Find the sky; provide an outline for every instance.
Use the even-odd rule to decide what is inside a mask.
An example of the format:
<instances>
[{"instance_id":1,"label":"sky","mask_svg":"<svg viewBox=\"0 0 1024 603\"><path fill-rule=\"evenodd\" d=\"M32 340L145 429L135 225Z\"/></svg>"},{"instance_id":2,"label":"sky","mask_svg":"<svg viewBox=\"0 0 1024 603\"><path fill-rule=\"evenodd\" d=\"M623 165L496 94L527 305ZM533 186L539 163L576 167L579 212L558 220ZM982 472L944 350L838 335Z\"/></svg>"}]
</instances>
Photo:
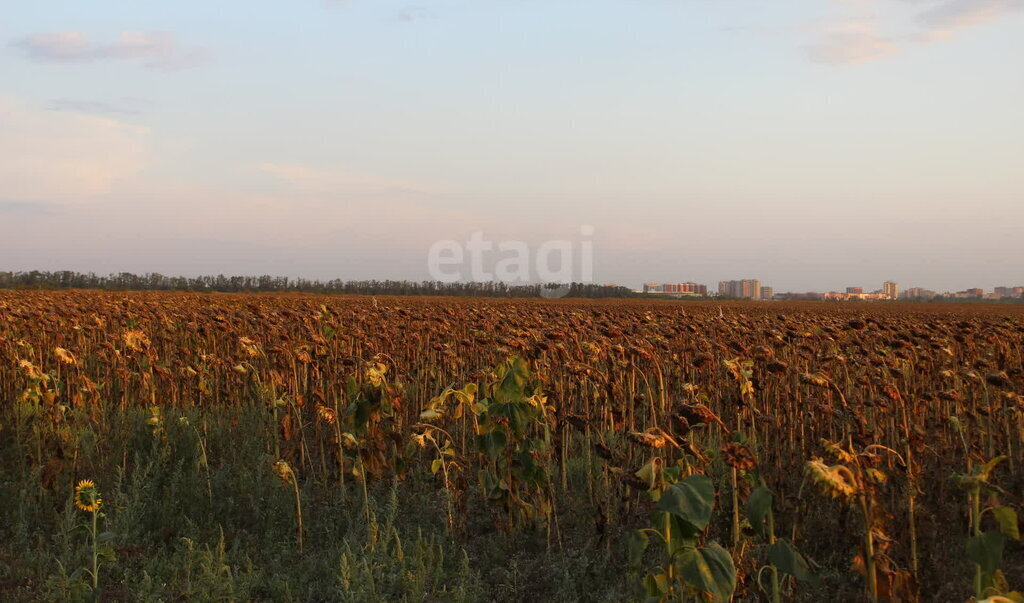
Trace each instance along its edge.
<instances>
[{"instance_id":1,"label":"sky","mask_svg":"<svg viewBox=\"0 0 1024 603\"><path fill-rule=\"evenodd\" d=\"M1024 0L443 0L413 4L383 0L0 1L0 270L68 270L179 275L232 274L354 279L428 279L430 249L440 240L524 241L535 262L545 241L569 240L578 262L585 242L593 247L593 280L622 284L758 278L778 291L828 291L856 285L879 289L884 279L943 291L1024 283Z\"/></svg>"}]
</instances>

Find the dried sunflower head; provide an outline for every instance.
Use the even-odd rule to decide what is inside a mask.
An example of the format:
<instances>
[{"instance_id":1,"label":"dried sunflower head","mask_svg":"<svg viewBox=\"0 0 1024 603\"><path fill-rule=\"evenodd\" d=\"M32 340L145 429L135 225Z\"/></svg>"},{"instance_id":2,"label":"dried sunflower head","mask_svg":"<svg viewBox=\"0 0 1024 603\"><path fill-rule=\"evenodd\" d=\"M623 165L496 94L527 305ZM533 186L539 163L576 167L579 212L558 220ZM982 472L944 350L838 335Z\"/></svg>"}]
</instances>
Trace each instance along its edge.
<instances>
[{"instance_id":1,"label":"dried sunflower head","mask_svg":"<svg viewBox=\"0 0 1024 603\"><path fill-rule=\"evenodd\" d=\"M387 366L381 363L372 363L367 368L365 374L368 382L375 387L379 387L383 385L385 381L385 375L387 371Z\"/></svg>"},{"instance_id":2,"label":"dried sunflower head","mask_svg":"<svg viewBox=\"0 0 1024 603\"><path fill-rule=\"evenodd\" d=\"M70 352L64 348L58 347L54 351L56 356L61 363L68 365L77 365L77 358Z\"/></svg>"},{"instance_id":3,"label":"dried sunflower head","mask_svg":"<svg viewBox=\"0 0 1024 603\"><path fill-rule=\"evenodd\" d=\"M28 360L21 359L19 362L19 366L28 378L34 380L40 380L44 379L45 375L41 370Z\"/></svg>"},{"instance_id":4,"label":"dried sunflower head","mask_svg":"<svg viewBox=\"0 0 1024 603\"><path fill-rule=\"evenodd\" d=\"M280 460L273 464L272 469L284 485L289 485L294 478L294 472L286 461Z\"/></svg>"},{"instance_id":5,"label":"dried sunflower head","mask_svg":"<svg viewBox=\"0 0 1024 603\"><path fill-rule=\"evenodd\" d=\"M319 403L315 405L317 415L320 419L332 425L336 422L337 418L335 411Z\"/></svg>"},{"instance_id":6,"label":"dried sunflower head","mask_svg":"<svg viewBox=\"0 0 1024 603\"><path fill-rule=\"evenodd\" d=\"M136 352L141 352L148 348L151 344L150 340L146 334L139 330L131 330L123 333L123 341L128 348Z\"/></svg>"},{"instance_id":7,"label":"dried sunflower head","mask_svg":"<svg viewBox=\"0 0 1024 603\"><path fill-rule=\"evenodd\" d=\"M258 357L263 353L258 343L254 340L248 337L240 337L239 342L240 346L247 355L252 358Z\"/></svg>"},{"instance_id":8,"label":"dried sunflower head","mask_svg":"<svg viewBox=\"0 0 1024 603\"><path fill-rule=\"evenodd\" d=\"M806 464L807 471L811 478L821 489L825 493L834 498L840 498L848 501L856 495L858 489L855 478L847 468L841 465L829 466L817 457Z\"/></svg>"},{"instance_id":9,"label":"dried sunflower head","mask_svg":"<svg viewBox=\"0 0 1024 603\"><path fill-rule=\"evenodd\" d=\"M731 442L724 445L722 451L722 456L725 463L730 466L740 471L749 471L755 469L757 465L756 459L748 447L735 442Z\"/></svg>"}]
</instances>

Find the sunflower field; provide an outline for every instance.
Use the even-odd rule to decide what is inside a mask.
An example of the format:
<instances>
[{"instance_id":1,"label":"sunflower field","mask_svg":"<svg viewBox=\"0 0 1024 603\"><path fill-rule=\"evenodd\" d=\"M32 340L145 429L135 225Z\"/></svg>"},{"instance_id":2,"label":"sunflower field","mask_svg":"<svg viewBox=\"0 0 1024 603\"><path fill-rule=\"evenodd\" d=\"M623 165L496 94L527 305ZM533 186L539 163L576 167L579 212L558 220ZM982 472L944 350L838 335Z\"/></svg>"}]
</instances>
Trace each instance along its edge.
<instances>
[{"instance_id":1,"label":"sunflower field","mask_svg":"<svg viewBox=\"0 0 1024 603\"><path fill-rule=\"evenodd\" d=\"M1024 601L1024 555L1018 519L1024 501L1024 308L986 305L665 302L640 300L534 300L148 292L0 291L0 596L1 600L605 601Z\"/></svg>"}]
</instances>

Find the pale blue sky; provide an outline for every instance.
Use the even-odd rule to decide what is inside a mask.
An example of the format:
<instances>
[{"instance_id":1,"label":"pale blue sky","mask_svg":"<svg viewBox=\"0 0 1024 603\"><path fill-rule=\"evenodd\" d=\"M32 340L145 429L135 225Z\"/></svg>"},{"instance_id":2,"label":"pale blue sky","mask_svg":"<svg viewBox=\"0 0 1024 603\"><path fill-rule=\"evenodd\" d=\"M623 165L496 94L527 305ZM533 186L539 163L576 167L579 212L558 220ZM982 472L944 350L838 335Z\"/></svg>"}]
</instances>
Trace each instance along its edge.
<instances>
[{"instance_id":1,"label":"pale blue sky","mask_svg":"<svg viewBox=\"0 0 1024 603\"><path fill-rule=\"evenodd\" d=\"M273 274L327 278L427 278L426 251L436 239L465 239L476 230L493 240L575 238L581 224L594 225L595 279L633 285L649 280L705 282L756 276L779 290L830 290L857 283L873 289L886 279L938 289L1024 284L1021 255L1024 212L1024 0L475 0L427 2L280 0L197 2L0 0L0 270L67 268L98 271Z\"/></svg>"}]
</instances>

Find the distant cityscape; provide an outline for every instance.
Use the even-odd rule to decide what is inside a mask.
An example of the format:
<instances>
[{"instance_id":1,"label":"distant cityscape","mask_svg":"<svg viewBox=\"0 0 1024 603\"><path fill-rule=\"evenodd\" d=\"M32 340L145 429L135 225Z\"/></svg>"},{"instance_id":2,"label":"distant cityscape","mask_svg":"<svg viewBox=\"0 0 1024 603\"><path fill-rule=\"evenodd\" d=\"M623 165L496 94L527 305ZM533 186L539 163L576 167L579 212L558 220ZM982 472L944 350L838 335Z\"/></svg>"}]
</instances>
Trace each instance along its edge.
<instances>
[{"instance_id":1,"label":"distant cityscape","mask_svg":"<svg viewBox=\"0 0 1024 603\"><path fill-rule=\"evenodd\" d=\"M692 282L674 283L645 283L637 293L674 298L700 298L743 299L761 301L785 301L808 300L841 301L927 301L939 299L985 300L1024 299L1024 286L1009 286L995 287L993 291L987 293L981 288L971 288L960 291L940 293L919 287L911 287L901 292L899 285L893 281L884 281L880 289L867 292L860 286L846 287L845 291L813 292L793 292L775 293L773 287L764 285L757 279L719 281L717 291L709 292L707 285Z\"/></svg>"}]
</instances>

